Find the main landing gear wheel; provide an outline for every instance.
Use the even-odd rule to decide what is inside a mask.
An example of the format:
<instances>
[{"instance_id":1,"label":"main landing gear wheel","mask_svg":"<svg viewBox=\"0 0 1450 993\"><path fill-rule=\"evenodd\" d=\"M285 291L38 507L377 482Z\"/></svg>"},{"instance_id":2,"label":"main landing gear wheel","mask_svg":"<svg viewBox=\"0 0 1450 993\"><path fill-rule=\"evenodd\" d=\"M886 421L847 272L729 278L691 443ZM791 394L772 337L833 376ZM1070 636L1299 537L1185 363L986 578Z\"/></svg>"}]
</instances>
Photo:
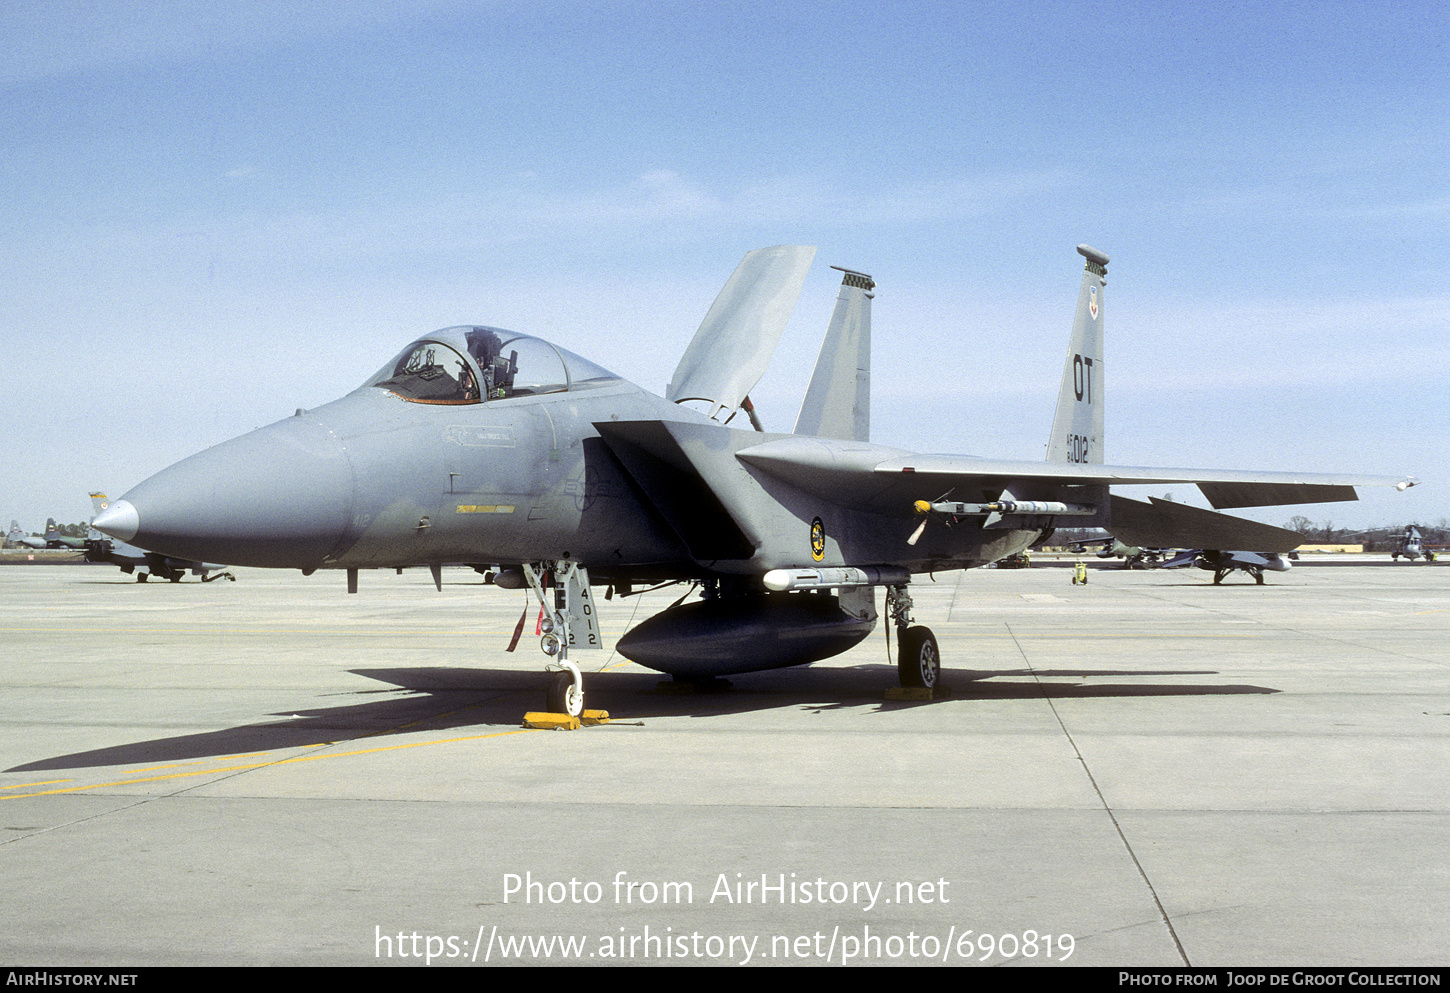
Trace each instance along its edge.
<instances>
[{"instance_id":1,"label":"main landing gear wheel","mask_svg":"<svg viewBox=\"0 0 1450 993\"><path fill-rule=\"evenodd\" d=\"M550 674L550 680L546 697L546 708L549 713L561 713L576 717L581 715L583 708L583 697L576 687L573 675L568 671L559 671Z\"/></svg>"},{"instance_id":2,"label":"main landing gear wheel","mask_svg":"<svg viewBox=\"0 0 1450 993\"><path fill-rule=\"evenodd\" d=\"M906 627L899 637L898 661L899 679L902 687L922 687L930 689L937 687L940 677L940 655L937 642L932 632L924 626Z\"/></svg>"}]
</instances>

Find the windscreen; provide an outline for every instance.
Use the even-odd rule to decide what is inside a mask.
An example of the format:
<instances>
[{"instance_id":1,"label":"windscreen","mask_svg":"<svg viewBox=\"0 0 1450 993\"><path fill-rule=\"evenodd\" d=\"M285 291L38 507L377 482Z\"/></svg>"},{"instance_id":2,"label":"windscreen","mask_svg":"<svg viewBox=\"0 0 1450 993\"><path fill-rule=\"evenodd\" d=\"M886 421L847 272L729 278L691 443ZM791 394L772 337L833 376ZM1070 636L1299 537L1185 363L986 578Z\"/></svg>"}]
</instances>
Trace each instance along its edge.
<instances>
[{"instance_id":1,"label":"windscreen","mask_svg":"<svg viewBox=\"0 0 1450 993\"><path fill-rule=\"evenodd\" d=\"M412 343L366 384L385 389L406 400L423 403L463 404L586 388L617 380L616 375L544 340L496 328L465 326L444 329Z\"/></svg>"}]
</instances>

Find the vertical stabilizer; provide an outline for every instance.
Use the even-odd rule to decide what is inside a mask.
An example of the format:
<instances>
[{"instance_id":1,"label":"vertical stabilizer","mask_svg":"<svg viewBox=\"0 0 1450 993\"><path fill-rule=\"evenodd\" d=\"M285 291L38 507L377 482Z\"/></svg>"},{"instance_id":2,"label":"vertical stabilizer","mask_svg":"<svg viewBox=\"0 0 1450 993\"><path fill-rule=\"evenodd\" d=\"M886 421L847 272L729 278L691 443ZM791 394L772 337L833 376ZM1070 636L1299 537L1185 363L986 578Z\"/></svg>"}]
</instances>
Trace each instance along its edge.
<instances>
[{"instance_id":1,"label":"vertical stabilizer","mask_svg":"<svg viewBox=\"0 0 1450 993\"><path fill-rule=\"evenodd\" d=\"M1059 397L1047 451L1047 462L1104 463L1104 388L1105 384L1103 322L1103 294L1109 257L1086 245L1079 245L1076 250L1087 260L1078 299Z\"/></svg>"},{"instance_id":2,"label":"vertical stabilizer","mask_svg":"<svg viewBox=\"0 0 1450 993\"><path fill-rule=\"evenodd\" d=\"M869 275L832 266L845 274L828 330L794 429L795 434L846 440L869 441L870 397L871 301L875 284Z\"/></svg>"},{"instance_id":3,"label":"vertical stabilizer","mask_svg":"<svg viewBox=\"0 0 1450 993\"><path fill-rule=\"evenodd\" d=\"M92 521L109 507L109 498L104 492L91 492L89 496L93 507ZM106 535L94 528L93 524L88 524L87 540L104 540Z\"/></svg>"},{"instance_id":4,"label":"vertical stabilizer","mask_svg":"<svg viewBox=\"0 0 1450 993\"><path fill-rule=\"evenodd\" d=\"M784 245L754 250L747 254L717 297L681 359L668 386L665 397L674 403L697 400L707 401L712 419L728 408L732 413L743 406L744 399L765 371L801 291L816 248Z\"/></svg>"}]
</instances>

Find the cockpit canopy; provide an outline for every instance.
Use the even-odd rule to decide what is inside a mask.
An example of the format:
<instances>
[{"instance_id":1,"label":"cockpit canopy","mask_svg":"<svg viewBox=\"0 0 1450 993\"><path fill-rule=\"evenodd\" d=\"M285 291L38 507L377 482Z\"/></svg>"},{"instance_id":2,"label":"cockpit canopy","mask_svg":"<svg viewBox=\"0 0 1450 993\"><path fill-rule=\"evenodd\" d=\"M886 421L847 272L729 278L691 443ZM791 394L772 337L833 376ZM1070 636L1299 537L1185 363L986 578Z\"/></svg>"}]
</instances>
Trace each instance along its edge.
<instances>
[{"instance_id":1,"label":"cockpit canopy","mask_svg":"<svg viewBox=\"0 0 1450 993\"><path fill-rule=\"evenodd\" d=\"M363 385L384 389L410 402L441 404L465 404L587 388L618 380L617 376L572 353L537 338L491 327L461 326L442 329L412 343Z\"/></svg>"}]
</instances>

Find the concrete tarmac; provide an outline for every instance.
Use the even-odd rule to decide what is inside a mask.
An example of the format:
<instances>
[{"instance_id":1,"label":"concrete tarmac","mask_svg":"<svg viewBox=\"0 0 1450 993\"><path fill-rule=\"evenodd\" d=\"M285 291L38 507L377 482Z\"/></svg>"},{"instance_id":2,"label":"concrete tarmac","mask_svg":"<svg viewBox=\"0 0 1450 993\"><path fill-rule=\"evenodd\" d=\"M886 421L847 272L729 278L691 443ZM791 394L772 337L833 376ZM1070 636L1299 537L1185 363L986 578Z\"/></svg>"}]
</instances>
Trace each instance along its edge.
<instances>
[{"instance_id":1,"label":"concrete tarmac","mask_svg":"<svg viewBox=\"0 0 1450 993\"><path fill-rule=\"evenodd\" d=\"M916 618L939 635L948 698L919 704L884 699L896 677L881 630L848 655L809 667L733 677L733 692L688 696L657 691L663 677L606 652L580 653L590 707L608 710L617 723L570 732L520 730L524 712L542 709L545 678L531 623L516 653L505 652L526 595L485 586L471 570L445 569L441 595L426 571L363 573L360 594L347 596L343 575L238 570L238 582L138 583L106 567L0 569L0 887L0 961L15 965L723 964L1446 965L1450 951L1450 568L1356 560L1212 586L1209 573L1094 569L1085 587L1058 568L957 572L915 583ZM606 642L680 596L679 587L599 604Z\"/></svg>"}]
</instances>

